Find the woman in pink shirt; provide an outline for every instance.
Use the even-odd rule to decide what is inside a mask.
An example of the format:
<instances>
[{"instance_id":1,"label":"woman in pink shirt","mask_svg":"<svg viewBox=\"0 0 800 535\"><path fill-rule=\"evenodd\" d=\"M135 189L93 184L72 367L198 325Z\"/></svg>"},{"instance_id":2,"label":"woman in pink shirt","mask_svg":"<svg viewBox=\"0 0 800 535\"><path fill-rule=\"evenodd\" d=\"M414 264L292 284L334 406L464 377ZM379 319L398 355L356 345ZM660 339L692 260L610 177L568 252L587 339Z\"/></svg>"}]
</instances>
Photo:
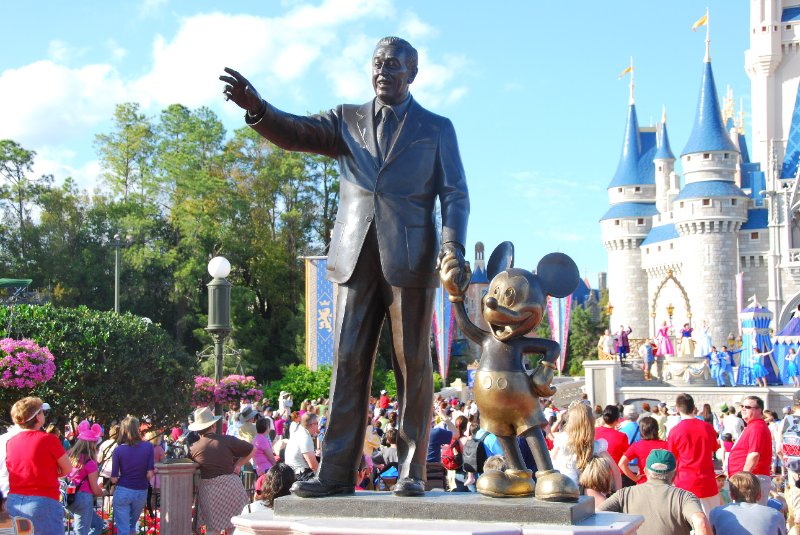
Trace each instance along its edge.
<instances>
[{"instance_id":1,"label":"woman in pink shirt","mask_svg":"<svg viewBox=\"0 0 800 535\"><path fill-rule=\"evenodd\" d=\"M268 437L269 425L269 421L265 418L259 418L256 424L256 435L253 441L254 452L253 459L258 477L265 473L276 463L276 459L272 447L271 443Z\"/></svg>"}]
</instances>

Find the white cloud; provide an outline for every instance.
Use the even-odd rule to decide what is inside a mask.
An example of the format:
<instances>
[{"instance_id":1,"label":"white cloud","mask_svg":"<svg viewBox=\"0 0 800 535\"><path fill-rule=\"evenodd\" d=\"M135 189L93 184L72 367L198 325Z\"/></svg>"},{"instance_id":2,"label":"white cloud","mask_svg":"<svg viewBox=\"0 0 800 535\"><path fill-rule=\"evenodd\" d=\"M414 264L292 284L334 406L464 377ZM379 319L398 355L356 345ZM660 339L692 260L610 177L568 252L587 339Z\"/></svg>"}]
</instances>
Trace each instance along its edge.
<instances>
[{"instance_id":1,"label":"white cloud","mask_svg":"<svg viewBox=\"0 0 800 535\"><path fill-rule=\"evenodd\" d=\"M162 7L168 3L168 0L143 0L140 7L139 12L141 17L147 17L156 15L160 12Z\"/></svg>"},{"instance_id":2,"label":"white cloud","mask_svg":"<svg viewBox=\"0 0 800 535\"><path fill-rule=\"evenodd\" d=\"M423 21L414 13L407 13L404 17L399 30L399 35L413 44L418 40L424 38L436 36L438 33L436 29Z\"/></svg>"},{"instance_id":3,"label":"white cloud","mask_svg":"<svg viewBox=\"0 0 800 535\"><path fill-rule=\"evenodd\" d=\"M461 55L445 55L442 63L437 63L430 57L425 48L418 49L419 57L419 73L412 86L412 91L416 98L424 105L435 109L444 106L451 105L461 99L469 91L463 83L455 83L456 79L463 79L462 75L469 64L465 56Z\"/></svg>"},{"instance_id":4,"label":"white cloud","mask_svg":"<svg viewBox=\"0 0 800 535\"><path fill-rule=\"evenodd\" d=\"M57 184L63 183L64 179L71 177L75 182L79 189L91 190L98 182L102 171L99 160L92 160L79 164L75 163L76 154L68 149L59 149L48 147L42 147L37 152L32 176L53 175Z\"/></svg>"},{"instance_id":5,"label":"white cloud","mask_svg":"<svg viewBox=\"0 0 800 535\"><path fill-rule=\"evenodd\" d=\"M116 62L122 60L127 54L127 50L123 48L113 39L108 39L106 42L106 46L110 54L111 60Z\"/></svg>"},{"instance_id":6,"label":"white cloud","mask_svg":"<svg viewBox=\"0 0 800 535\"><path fill-rule=\"evenodd\" d=\"M17 69L8 69L0 74L0 139L13 139L28 148L57 144L86 133L87 129L110 117L116 103L126 100L127 92L117 72L109 65L88 65L74 70L47 60L42 60Z\"/></svg>"},{"instance_id":7,"label":"white cloud","mask_svg":"<svg viewBox=\"0 0 800 535\"><path fill-rule=\"evenodd\" d=\"M49 42L47 54L49 58L55 62L60 63L66 62L69 57L69 47L66 42L59 40L53 40Z\"/></svg>"}]
</instances>

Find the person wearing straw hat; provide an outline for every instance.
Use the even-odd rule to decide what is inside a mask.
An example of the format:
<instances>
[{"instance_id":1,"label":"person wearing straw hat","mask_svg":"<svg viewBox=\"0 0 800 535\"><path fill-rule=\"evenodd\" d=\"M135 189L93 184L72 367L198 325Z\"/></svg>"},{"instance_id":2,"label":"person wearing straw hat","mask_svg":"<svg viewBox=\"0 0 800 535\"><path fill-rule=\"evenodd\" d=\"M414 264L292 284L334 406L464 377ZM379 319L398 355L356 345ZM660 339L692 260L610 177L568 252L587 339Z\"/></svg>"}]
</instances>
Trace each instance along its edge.
<instances>
[{"instance_id":1,"label":"person wearing straw hat","mask_svg":"<svg viewBox=\"0 0 800 535\"><path fill-rule=\"evenodd\" d=\"M224 530L232 534L234 527L230 518L239 514L249 500L239 474L243 465L253 457L253 446L244 440L228 435L220 435L215 432L214 425L222 416L216 416L205 406L194 411L194 422L188 426L190 431L196 431L201 438L191 445L188 456L200 465L200 473L201 477L198 495L198 525L205 525L207 534L217 534Z\"/></svg>"},{"instance_id":2,"label":"person wearing straw hat","mask_svg":"<svg viewBox=\"0 0 800 535\"><path fill-rule=\"evenodd\" d=\"M693 529L695 534L711 535L712 531L708 520L701 507L699 500L690 492L676 487L672 484L676 469L676 458L669 450L656 449L651 451L646 460L645 473L647 477L646 483L620 489L602 503L597 510L641 515L645 518L639 532L651 535L688 535Z\"/></svg>"}]
</instances>

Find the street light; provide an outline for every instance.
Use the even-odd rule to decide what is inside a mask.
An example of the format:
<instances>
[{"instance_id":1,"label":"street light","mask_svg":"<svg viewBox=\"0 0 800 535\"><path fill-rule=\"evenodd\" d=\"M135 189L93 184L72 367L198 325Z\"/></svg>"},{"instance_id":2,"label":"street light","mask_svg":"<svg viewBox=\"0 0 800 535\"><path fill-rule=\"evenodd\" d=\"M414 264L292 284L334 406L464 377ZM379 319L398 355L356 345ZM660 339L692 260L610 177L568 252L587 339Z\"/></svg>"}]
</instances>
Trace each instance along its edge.
<instances>
[{"instance_id":1,"label":"street light","mask_svg":"<svg viewBox=\"0 0 800 535\"><path fill-rule=\"evenodd\" d=\"M115 250L115 267L114 290L114 309L115 313L119 314L119 290L120 268L120 249L130 247L134 238L130 235L127 235L124 241L121 238L120 233L115 234L111 243Z\"/></svg>"},{"instance_id":2,"label":"street light","mask_svg":"<svg viewBox=\"0 0 800 535\"><path fill-rule=\"evenodd\" d=\"M209 300L207 332L211 335L214 342L215 366L215 383L220 384L222 377L224 342L231 331L230 318L230 305L231 283L226 280L231 268L229 261L223 257L219 256L211 259L208 265L208 271L213 279L207 286ZM215 415L219 416L222 412L221 403L215 402ZM222 422L220 419L217 424L217 434L222 433Z\"/></svg>"}]
</instances>

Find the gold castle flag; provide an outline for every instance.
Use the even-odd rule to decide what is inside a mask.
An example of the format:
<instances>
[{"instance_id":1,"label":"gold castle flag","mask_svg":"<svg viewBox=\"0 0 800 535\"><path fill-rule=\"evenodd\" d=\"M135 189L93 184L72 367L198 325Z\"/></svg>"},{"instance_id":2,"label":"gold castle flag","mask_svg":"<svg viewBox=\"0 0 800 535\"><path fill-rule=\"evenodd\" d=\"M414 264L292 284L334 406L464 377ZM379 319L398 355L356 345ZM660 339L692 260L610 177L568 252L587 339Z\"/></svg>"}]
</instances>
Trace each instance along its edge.
<instances>
[{"instance_id":1,"label":"gold castle flag","mask_svg":"<svg viewBox=\"0 0 800 535\"><path fill-rule=\"evenodd\" d=\"M626 74L631 73L633 70L633 66L630 66L623 70L618 77L618 79L619 79L623 78Z\"/></svg>"},{"instance_id":2,"label":"gold castle flag","mask_svg":"<svg viewBox=\"0 0 800 535\"><path fill-rule=\"evenodd\" d=\"M698 28L706 25L708 21L708 14L704 15L699 19L692 25L692 31L697 31Z\"/></svg>"}]
</instances>

